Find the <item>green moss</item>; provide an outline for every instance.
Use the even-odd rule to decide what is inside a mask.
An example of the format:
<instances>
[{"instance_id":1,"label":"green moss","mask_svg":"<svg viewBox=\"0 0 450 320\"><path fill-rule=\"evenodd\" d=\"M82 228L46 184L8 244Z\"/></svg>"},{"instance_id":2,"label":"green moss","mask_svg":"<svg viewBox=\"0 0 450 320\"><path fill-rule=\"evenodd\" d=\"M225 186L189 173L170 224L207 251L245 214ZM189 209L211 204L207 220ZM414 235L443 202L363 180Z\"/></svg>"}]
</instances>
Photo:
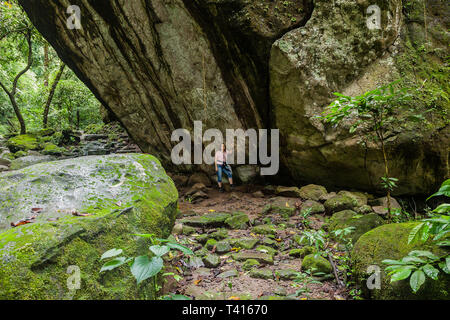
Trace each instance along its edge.
<instances>
[{"instance_id":1,"label":"green moss","mask_svg":"<svg viewBox=\"0 0 450 320\"><path fill-rule=\"evenodd\" d=\"M330 232L337 230L352 227L355 229L347 236L354 243L358 240L360 236L369 231L383 224L384 220L378 215L374 213L363 215L359 215L353 211L349 210L346 210L335 213L330 219L327 225ZM337 238L331 233L330 233L332 237Z\"/></svg>"},{"instance_id":2,"label":"green moss","mask_svg":"<svg viewBox=\"0 0 450 320\"><path fill-rule=\"evenodd\" d=\"M332 272L332 267L329 261L322 257L322 256L314 254L310 254L306 256L305 256L302 262L302 269L312 271L313 274L318 273L323 273L327 274Z\"/></svg>"},{"instance_id":3,"label":"green moss","mask_svg":"<svg viewBox=\"0 0 450 320\"><path fill-rule=\"evenodd\" d=\"M110 199L92 194L77 209L81 212L88 212L92 216L82 217L59 214L57 221L47 221L43 212L43 219L34 223L7 230L0 234L0 299L155 299L155 294L149 280L137 287L136 282L128 267L124 266L113 271L99 274L102 263L98 260L104 252L113 248L122 248L127 256L137 256L147 253L149 244L148 240L131 235L138 233L153 233L162 238L168 237L173 227L177 211L177 192L173 183L165 174L157 160L149 155L130 155L88 158L95 161L100 170L106 163L114 170L98 171L94 181L102 179L102 174L110 180L110 176L124 171L128 173L129 184L124 183L122 187L126 192L121 194L122 207L116 206L117 199ZM51 193L58 195L60 186L51 179L53 167L51 163L36 166L18 171L23 176L32 176L41 169L45 169L49 179L41 179L42 188L48 188L47 183L53 183ZM68 266L78 266L81 272L81 286L79 290L71 291L67 288ZM63 177L73 170L78 169L68 161L61 162L57 177ZM139 163L146 174L145 182L143 179L133 162ZM40 192L39 197L52 199L50 195ZM16 195L20 198L28 195L23 193ZM0 214L4 213L4 206L0 206Z\"/></svg>"},{"instance_id":4,"label":"green moss","mask_svg":"<svg viewBox=\"0 0 450 320\"><path fill-rule=\"evenodd\" d=\"M384 270L386 266L381 262L386 259L392 259L397 260L402 258L408 254L411 250L428 250L438 255L445 254L445 250L436 246L432 245L432 243L409 245L408 240L409 233L418 223L401 223L399 224L389 224L381 226L366 233L356 242L352 255L352 262L355 272L355 276L363 291L364 296L368 298L387 300L398 299L449 299L450 276L441 273L439 281L435 281L428 278L417 294L413 294L408 281L402 281L391 283ZM366 281L369 276L368 271L368 266L379 266L381 269L381 289L369 290L367 288Z\"/></svg>"},{"instance_id":5,"label":"green moss","mask_svg":"<svg viewBox=\"0 0 450 320\"><path fill-rule=\"evenodd\" d=\"M7 141L7 145L13 153L17 152L18 151L22 151L35 150L39 148L39 144L37 139L34 135L28 134L24 135L19 135L11 138Z\"/></svg>"}]
</instances>

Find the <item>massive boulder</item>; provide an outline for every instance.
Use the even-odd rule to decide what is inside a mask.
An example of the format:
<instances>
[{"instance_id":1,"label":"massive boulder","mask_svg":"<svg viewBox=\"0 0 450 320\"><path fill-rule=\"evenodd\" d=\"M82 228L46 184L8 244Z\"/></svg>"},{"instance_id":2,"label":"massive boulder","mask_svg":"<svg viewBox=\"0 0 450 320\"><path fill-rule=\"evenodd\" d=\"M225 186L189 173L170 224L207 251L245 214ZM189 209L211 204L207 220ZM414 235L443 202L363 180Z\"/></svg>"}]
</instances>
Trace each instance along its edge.
<instances>
[{"instance_id":1,"label":"massive boulder","mask_svg":"<svg viewBox=\"0 0 450 320\"><path fill-rule=\"evenodd\" d=\"M413 293L409 283L409 279L391 283L389 278L384 269L388 266L381 261L388 259L399 260L408 255L409 252L415 250L425 250L430 251L439 256L443 256L448 254L448 250L433 244L429 241L424 244L408 244L408 237L411 231L418 223L409 223L387 224L374 229L361 236L355 245L352 254L352 263L354 270L354 276L357 283L360 287L364 297L379 300L424 300L435 299L448 300L450 296L449 290L450 286L450 276L441 271L438 280L433 280L427 277L426 281L417 293ZM368 278L373 274L378 266L380 269L380 288L371 290L368 287L367 282L373 280Z\"/></svg>"},{"instance_id":2,"label":"massive boulder","mask_svg":"<svg viewBox=\"0 0 450 320\"><path fill-rule=\"evenodd\" d=\"M177 190L157 159L148 155L129 154L125 155L93 156L38 164L16 171L0 174L0 299L155 299L153 284L138 286L128 267L123 267L104 274L99 273L102 264L99 259L104 252L113 248L122 248L127 256L137 256L149 251L147 240L132 235L139 233L155 234L160 237L169 236L175 221L177 209ZM34 217L33 222L13 228L10 224ZM78 269L81 280L79 289L67 285L76 282L74 277Z\"/></svg>"},{"instance_id":3,"label":"massive boulder","mask_svg":"<svg viewBox=\"0 0 450 320\"><path fill-rule=\"evenodd\" d=\"M334 187L351 187L367 190L378 189L383 170L379 153L373 145L362 147L359 136L346 134L341 130L326 127L315 118L332 99L332 91L340 91L356 95L401 76L416 79L416 70L405 71L413 60L422 69L430 61L441 66L447 55L448 23L447 6L443 0L426 0L427 12L423 12L423 0L410 1L403 5L401 0L352 1L348 0L259 1L235 0L216 1L198 0L107 1L19 0L38 30L46 37L61 57L91 89L109 112L120 120L143 151L157 155L165 166L171 166L170 154L175 142L171 142L171 132L178 128L192 129L194 120L203 121L204 127L221 129L280 128L282 175L294 182L312 182ZM448 172L448 156L449 128L441 118L434 116L432 125L425 128L407 126L391 133L387 144L392 175L400 179L397 194L429 193ZM79 5L81 12L81 30L66 27L68 5ZM366 12L370 5L378 5L381 10L381 30L369 30L366 25L370 15ZM421 33L434 49L423 59L417 53L422 42ZM403 50L412 44L414 49ZM192 170L187 166L179 169Z\"/></svg>"}]
</instances>

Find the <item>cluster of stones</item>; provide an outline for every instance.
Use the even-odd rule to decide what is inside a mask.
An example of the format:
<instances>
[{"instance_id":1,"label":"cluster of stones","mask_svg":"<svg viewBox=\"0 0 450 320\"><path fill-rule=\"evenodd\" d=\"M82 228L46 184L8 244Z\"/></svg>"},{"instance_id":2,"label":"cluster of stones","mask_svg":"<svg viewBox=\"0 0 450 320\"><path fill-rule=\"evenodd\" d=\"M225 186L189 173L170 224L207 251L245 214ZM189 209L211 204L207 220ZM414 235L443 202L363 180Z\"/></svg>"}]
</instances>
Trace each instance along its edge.
<instances>
[{"instance_id":1,"label":"cluster of stones","mask_svg":"<svg viewBox=\"0 0 450 320\"><path fill-rule=\"evenodd\" d=\"M56 132L51 129L45 129L38 132L10 137L9 139L0 141L0 172L13 170L17 170L40 163L91 155L123 154L128 153L141 153L139 147L133 143L126 132L116 124L113 130L119 133L110 133L104 132L92 134L86 134L81 131Z\"/></svg>"}]
</instances>

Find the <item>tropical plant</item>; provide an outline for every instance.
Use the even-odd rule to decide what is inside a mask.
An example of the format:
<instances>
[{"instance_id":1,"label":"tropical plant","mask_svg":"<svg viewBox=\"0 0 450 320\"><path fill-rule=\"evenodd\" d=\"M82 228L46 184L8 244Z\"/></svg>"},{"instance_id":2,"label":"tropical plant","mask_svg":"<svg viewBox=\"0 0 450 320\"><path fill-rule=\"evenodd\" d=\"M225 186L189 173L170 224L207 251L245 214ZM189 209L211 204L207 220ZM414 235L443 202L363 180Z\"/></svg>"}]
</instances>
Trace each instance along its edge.
<instances>
[{"instance_id":1,"label":"tropical plant","mask_svg":"<svg viewBox=\"0 0 450 320\"><path fill-rule=\"evenodd\" d=\"M415 294L425 282L427 277L437 281L440 271L450 275L450 255L447 250L446 254L439 256L429 251L419 250L415 250L408 253L408 255L399 260L395 260L387 259L382 262L388 265L386 270L391 277L391 282L404 280L410 277L410 286ZM450 247L450 204L446 203L440 205L432 211L432 216L423 220L415 227L411 231L408 238L408 244L424 243L430 239L438 246L443 247ZM450 197L450 178L442 184L441 189L426 200L438 196L443 196Z\"/></svg>"},{"instance_id":2,"label":"tropical plant","mask_svg":"<svg viewBox=\"0 0 450 320\"><path fill-rule=\"evenodd\" d=\"M171 250L179 251L189 256L194 255L193 251L186 247L178 243L170 241L170 240L157 238L154 234L134 234L137 236L149 239L151 244L149 248L149 254L144 255L132 258L123 255L123 250L115 248L107 251L101 256L100 260L108 260L102 267L100 272L110 271L128 263L131 272L136 280L138 285L148 279L152 278L155 293L159 291L161 288L158 284L157 278L160 273L164 277L172 276L175 280L180 281L179 277L173 273L161 273L164 269L164 262L163 257L171 253ZM181 297L177 295L171 295L175 300Z\"/></svg>"},{"instance_id":3,"label":"tropical plant","mask_svg":"<svg viewBox=\"0 0 450 320\"><path fill-rule=\"evenodd\" d=\"M407 106L410 96L405 88L397 89L396 84L400 81L396 81L387 85L379 87L360 96L352 97L344 95L340 93L334 93L338 98L329 105L319 118L325 122L336 126L341 124L345 120L349 120L353 123L349 128L349 133L353 133L357 132L362 136L365 146L370 141L376 143L380 148L382 154L384 165L384 175L381 179L381 186L386 190L387 196L388 219L391 220L391 193L397 186L398 179L390 177L389 171L388 158L386 147L386 139L389 138L388 131L395 123L399 121L395 114L395 108Z\"/></svg>"}]
</instances>

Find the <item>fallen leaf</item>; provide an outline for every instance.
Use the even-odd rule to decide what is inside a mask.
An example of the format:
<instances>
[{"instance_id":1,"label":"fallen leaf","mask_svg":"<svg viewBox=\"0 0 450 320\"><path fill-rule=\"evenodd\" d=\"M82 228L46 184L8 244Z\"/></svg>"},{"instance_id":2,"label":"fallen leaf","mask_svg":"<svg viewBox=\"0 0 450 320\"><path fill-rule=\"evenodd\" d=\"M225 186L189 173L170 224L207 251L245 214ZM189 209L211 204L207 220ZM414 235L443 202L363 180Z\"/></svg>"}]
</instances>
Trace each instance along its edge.
<instances>
[{"instance_id":1,"label":"fallen leaf","mask_svg":"<svg viewBox=\"0 0 450 320\"><path fill-rule=\"evenodd\" d=\"M33 216L29 218L23 219L16 222L11 222L11 226L13 227L17 227L23 225L31 223L33 223L36 217L36 215Z\"/></svg>"},{"instance_id":2,"label":"fallen leaf","mask_svg":"<svg viewBox=\"0 0 450 320\"><path fill-rule=\"evenodd\" d=\"M202 280L201 278L199 279L198 279L193 282L194 284L194 285L198 286Z\"/></svg>"},{"instance_id":3,"label":"fallen leaf","mask_svg":"<svg viewBox=\"0 0 450 320\"><path fill-rule=\"evenodd\" d=\"M231 300L241 300L241 298L236 296L232 296L228 299Z\"/></svg>"},{"instance_id":4,"label":"fallen leaf","mask_svg":"<svg viewBox=\"0 0 450 320\"><path fill-rule=\"evenodd\" d=\"M84 213L80 213L76 211L74 211L73 210L72 215L76 216L83 217L91 216L91 214Z\"/></svg>"},{"instance_id":5,"label":"fallen leaf","mask_svg":"<svg viewBox=\"0 0 450 320\"><path fill-rule=\"evenodd\" d=\"M43 210L43 208L33 208L30 210L34 213L41 213Z\"/></svg>"},{"instance_id":6,"label":"fallen leaf","mask_svg":"<svg viewBox=\"0 0 450 320\"><path fill-rule=\"evenodd\" d=\"M289 207L289 205L287 201L286 203L286 207Z\"/></svg>"}]
</instances>

